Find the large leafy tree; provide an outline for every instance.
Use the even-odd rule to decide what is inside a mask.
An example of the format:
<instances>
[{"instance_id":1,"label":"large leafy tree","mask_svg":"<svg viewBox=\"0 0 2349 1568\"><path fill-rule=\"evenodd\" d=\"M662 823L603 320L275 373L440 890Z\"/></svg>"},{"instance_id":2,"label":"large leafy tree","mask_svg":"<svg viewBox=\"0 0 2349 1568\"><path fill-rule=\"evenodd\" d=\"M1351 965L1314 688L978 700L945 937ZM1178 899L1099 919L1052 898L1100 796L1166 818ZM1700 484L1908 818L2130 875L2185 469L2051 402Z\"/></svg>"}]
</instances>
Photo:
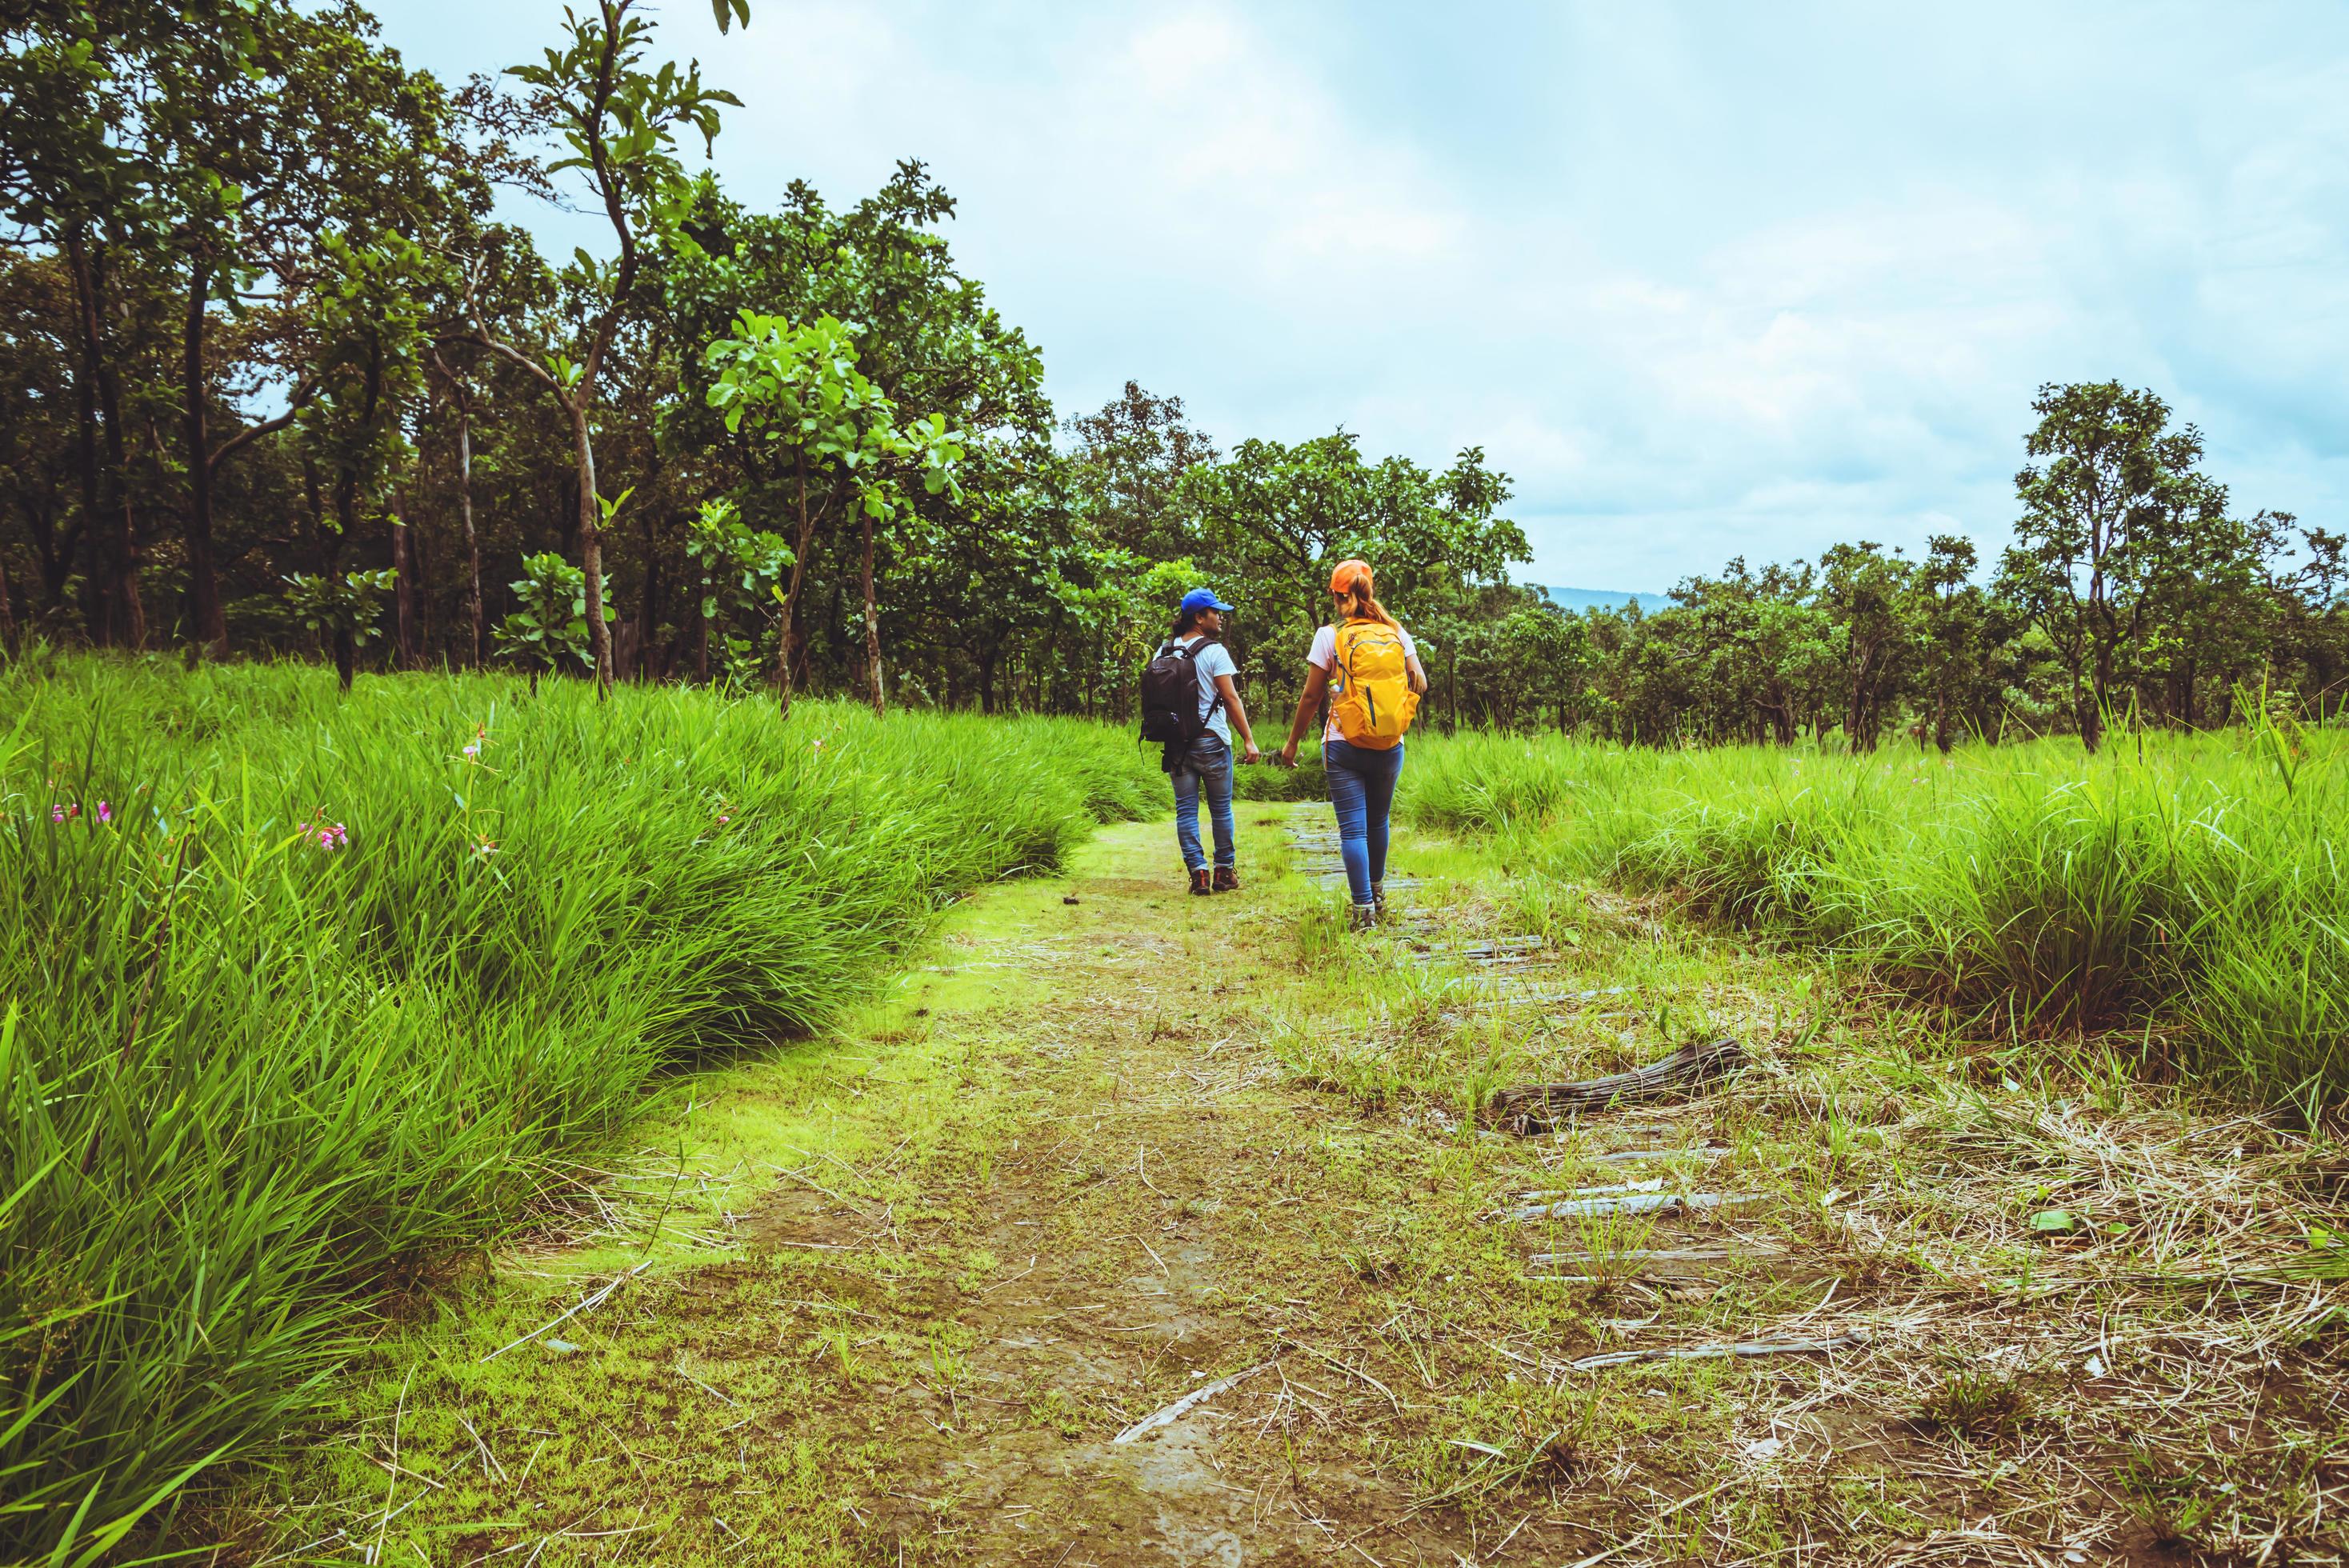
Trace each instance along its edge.
<instances>
[{"instance_id":1,"label":"large leafy tree","mask_svg":"<svg viewBox=\"0 0 2349 1568\"><path fill-rule=\"evenodd\" d=\"M330 308L322 313L347 330L323 330L301 318L312 297L347 292L354 271L400 269L420 286L429 253L419 247L487 210L487 187L452 150L452 104L431 78L415 76L371 41L374 21L350 0L313 13L277 0L254 0L185 42L143 102L160 157L154 197L166 214L182 300L179 396L187 492L183 532L192 637L202 648L224 655L228 636L214 553L214 476L224 459L295 420L306 402L353 357L382 353L382 326ZM282 319L262 346L283 381L283 409L255 423L238 420L222 385L231 366L210 341L216 315L245 316L259 309Z\"/></svg>"},{"instance_id":2,"label":"large leafy tree","mask_svg":"<svg viewBox=\"0 0 2349 1568\"><path fill-rule=\"evenodd\" d=\"M2147 619L2166 583L2192 570L2198 537L2223 523L2227 492L2199 470L2203 437L2192 425L2171 429L2168 405L2154 393L2107 383L2043 387L2033 406L2041 421L2025 440L2032 461L2015 478L2023 511L2002 568L2002 591L2023 607L2053 644L2070 682L2076 730L2090 752L2099 746L2116 690L2147 629Z\"/></svg>"},{"instance_id":3,"label":"large leafy tree","mask_svg":"<svg viewBox=\"0 0 2349 1568\"><path fill-rule=\"evenodd\" d=\"M1194 468L1218 460L1214 442L1188 424L1181 397L1155 396L1130 379L1120 394L1095 411L1068 419L1065 428L1073 441L1070 471L1074 500L1094 531L1110 544L1146 558L1174 559L1191 548L1179 502L1182 480Z\"/></svg>"},{"instance_id":4,"label":"large leafy tree","mask_svg":"<svg viewBox=\"0 0 2349 1568\"><path fill-rule=\"evenodd\" d=\"M1915 582L1920 599L1920 624L1916 650L1921 733L1947 754L1963 732L1993 737L2001 686L1999 654L2020 628L2012 608L1988 594L1975 580L1979 557L1972 542L1960 535L1935 535L1930 540L1927 559L1920 565Z\"/></svg>"},{"instance_id":5,"label":"large leafy tree","mask_svg":"<svg viewBox=\"0 0 2349 1568\"><path fill-rule=\"evenodd\" d=\"M982 287L960 273L938 230L954 206L918 163L905 162L879 191L844 210L833 210L808 185L794 184L778 213L754 214L705 184L688 218L657 258L670 332L685 345L728 337L744 311L804 323L829 317L853 325L857 368L893 406L942 416L966 449L964 484L905 490L906 512L873 536L875 613L905 649L908 673L926 672L921 686L953 693L975 686L982 705L996 701L998 668L1055 618L1054 566L1077 546L1080 521L1062 501L1062 469L1050 449L1051 411L1040 390L1041 363L1032 346L988 304ZM783 629L795 688L814 680L854 678L869 662L874 635L846 606L863 601L860 494L841 470L819 464L802 496L794 442L767 440L759 421L729 428L724 410L707 397L716 368L697 353L685 357L683 394L662 413L662 445L707 488L736 498L747 522L806 535L803 574ZM919 591L919 603L894 612L885 599L892 585ZM857 582L833 568L855 560Z\"/></svg>"},{"instance_id":6,"label":"large leafy tree","mask_svg":"<svg viewBox=\"0 0 2349 1568\"><path fill-rule=\"evenodd\" d=\"M613 231L617 253L607 262L577 251L563 279L578 308L566 334L568 349L549 348L542 359L491 328L477 308L469 312L476 340L533 376L567 417L573 441L578 529L588 634L597 682L607 686L613 676L612 642L606 620L599 498L593 429L599 386L608 355L632 302L647 244L688 215L695 189L676 155L677 134L687 128L699 132L707 152L718 131L720 105L740 105L730 93L703 86L697 62L680 72L673 63L647 66L652 25L636 0L597 0L595 11L565 11L566 45L546 50L543 63L512 67L512 74L536 90L538 109L559 131L568 153L552 166L554 171L578 171ZM747 21L747 0L730 0L717 8L721 24L735 15Z\"/></svg>"},{"instance_id":7,"label":"large leafy tree","mask_svg":"<svg viewBox=\"0 0 2349 1568\"><path fill-rule=\"evenodd\" d=\"M704 397L737 433L748 426L760 438L791 454L797 521L789 585L781 593L784 623L790 625L805 578L813 520L809 498L828 484L853 496L862 535L861 581L870 696L877 715L885 707L874 573L876 527L906 511L909 482L936 496L951 490L963 446L942 415L932 413L900 420L898 409L859 368L855 336L845 325L827 315L802 326L774 316L747 313L738 320L735 335L711 344L706 358L716 374ZM777 666L781 709L788 716L792 693L789 638Z\"/></svg>"},{"instance_id":8,"label":"large leafy tree","mask_svg":"<svg viewBox=\"0 0 2349 1568\"><path fill-rule=\"evenodd\" d=\"M204 5L191 15L160 0L37 0L0 10L0 102L9 106L0 146L0 209L9 222L60 260L70 283L81 515L98 552L99 583L92 630L104 640L138 647L149 632L140 581L143 543L131 459L147 410L137 406L142 328L150 325L140 305L168 250L166 217L154 194L164 177L150 123L140 111L144 92L158 77L176 75L193 32L208 21L233 30L237 19Z\"/></svg>"},{"instance_id":9,"label":"large leafy tree","mask_svg":"<svg viewBox=\"0 0 2349 1568\"><path fill-rule=\"evenodd\" d=\"M1921 605L1916 591L1916 566L1895 552L1889 553L1872 541L1831 546L1819 558L1819 604L1836 628L1840 649L1843 725L1847 743L1854 751L1873 752L1913 673Z\"/></svg>"},{"instance_id":10,"label":"large leafy tree","mask_svg":"<svg viewBox=\"0 0 2349 1568\"><path fill-rule=\"evenodd\" d=\"M1226 459L1191 467L1180 486L1193 554L1243 593L1241 610L1252 644L1293 649L1296 659L1323 613L1330 564L1354 555L1372 562L1382 599L1444 638L1464 622L1481 588L1506 582L1507 567L1531 554L1520 529L1497 512L1510 494L1507 478L1486 468L1481 449L1464 450L1451 469L1435 474L1400 456L1366 463L1355 436L1343 430L1293 445L1251 438L1237 446Z\"/></svg>"}]
</instances>

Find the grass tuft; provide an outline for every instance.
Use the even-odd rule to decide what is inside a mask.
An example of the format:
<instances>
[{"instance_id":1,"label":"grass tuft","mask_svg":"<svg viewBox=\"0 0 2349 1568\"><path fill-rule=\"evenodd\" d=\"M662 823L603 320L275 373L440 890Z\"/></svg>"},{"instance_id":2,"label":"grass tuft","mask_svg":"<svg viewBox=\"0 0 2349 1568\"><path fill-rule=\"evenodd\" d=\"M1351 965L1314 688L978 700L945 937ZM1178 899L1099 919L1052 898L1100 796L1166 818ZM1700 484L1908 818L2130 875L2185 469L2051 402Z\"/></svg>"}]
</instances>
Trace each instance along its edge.
<instances>
[{"instance_id":1,"label":"grass tuft","mask_svg":"<svg viewBox=\"0 0 2349 1568\"><path fill-rule=\"evenodd\" d=\"M301 666L199 667L80 658L0 675L0 1228L1 1555L84 1563L159 1534L193 1485L225 1461L263 1453L392 1295L438 1276L549 1202L638 1112L657 1076L716 1052L811 1031L868 990L943 907L984 881L1049 868L1098 820L1159 809L1154 760L1105 726L902 714L882 722L848 705L802 704L783 725L768 704L676 688L616 690L478 676L373 677L342 696L329 674Z\"/></svg>"},{"instance_id":2,"label":"grass tuft","mask_svg":"<svg viewBox=\"0 0 2349 1568\"><path fill-rule=\"evenodd\" d=\"M2090 758L2069 741L1964 749L1950 759L1902 751L1857 758L1801 748L1665 752L1496 736L1464 736L1416 745L1402 808L1419 825L1489 835L1504 861L1538 875L1679 896L1702 913L1859 959L1879 975L2015 1040L2128 1030L2140 1067L2190 1071L2313 1118L2349 1090L2349 861L2342 853L2349 808L2349 735L2309 730L2288 779L2251 735L2152 735Z\"/></svg>"},{"instance_id":3,"label":"grass tuft","mask_svg":"<svg viewBox=\"0 0 2349 1568\"><path fill-rule=\"evenodd\" d=\"M1913 1421L1920 1429L1982 1443L1995 1441L2023 1429L2033 1414L2028 1394L2017 1378L1976 1367L1952 1367L1920 1400Z\"/></svg>"}]
</instances>

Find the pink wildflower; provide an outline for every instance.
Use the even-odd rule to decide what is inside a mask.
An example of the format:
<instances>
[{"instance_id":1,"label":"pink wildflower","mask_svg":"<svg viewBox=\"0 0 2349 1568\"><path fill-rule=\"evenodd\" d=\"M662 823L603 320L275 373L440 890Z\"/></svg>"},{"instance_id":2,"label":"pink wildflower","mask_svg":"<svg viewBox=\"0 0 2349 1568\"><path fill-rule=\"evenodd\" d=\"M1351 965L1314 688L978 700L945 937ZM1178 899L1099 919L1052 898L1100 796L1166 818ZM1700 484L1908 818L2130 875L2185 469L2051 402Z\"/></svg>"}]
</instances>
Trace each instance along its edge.
<instances>
[{"instance_id":1,"label":"pink wildflower","mask_svg":"<svg viewBox=\"0 0 2349 1568\"><path fill-rule=\"evenodd\" d=\"M321 851L336 851L347 847L347 833L344 824L338 822L320 825L316 831L316 842Z\"/></svg>"},{"instance_id":2,"label":"pink wildflower","mask_svg":"<svg viewBox=\"0 0 2349 1568\"><path fill-rule=\"evenodd\" d=\"M97 820L102 823L109 823L111 820L111 813L109 804L104 800L100 800L98 805L97 811Z\"/></svg>"}]
</instances>

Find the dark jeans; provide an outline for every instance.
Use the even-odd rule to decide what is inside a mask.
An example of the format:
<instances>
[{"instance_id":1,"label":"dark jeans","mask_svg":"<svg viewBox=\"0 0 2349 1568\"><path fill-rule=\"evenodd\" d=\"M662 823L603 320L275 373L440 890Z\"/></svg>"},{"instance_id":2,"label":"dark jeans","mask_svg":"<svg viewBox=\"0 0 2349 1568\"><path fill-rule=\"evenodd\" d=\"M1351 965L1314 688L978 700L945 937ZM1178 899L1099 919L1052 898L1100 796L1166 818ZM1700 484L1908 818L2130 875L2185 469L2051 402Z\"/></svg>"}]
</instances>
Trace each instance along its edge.
<instances>
[{"instance_id":1,"label":"dark jeans","mask_svg":"<svg viewBox=\"0 0 2349 1568\"><path fill-rule=\"evenodd\" d=\"M1177 836L1187 870L1202 870L1206 864L1197 821L1199 799L1204 792L1209 808L1215 848L1215 864L1227 869L1236 866L1232 755L1229 748L1213 730L1203 733L1169 769L1175 799Z\"/></svg>"},{"instance_id":2,"label":"dark jeans","mask_svg":"<svg viewBox=\"0 0 2349 1568\"><path fill-rule=\"evenodd\" d=\"M1340 739L1325 740L1322 755L1330 795L1339 825L1341 854L1353 903L1365 906L1373 903L1372 886L1383 881L1389 843L1389 814L1403 762L1404 748L1402 743L1388 750L1357 748Z\"/></svg>"}]
</instances>

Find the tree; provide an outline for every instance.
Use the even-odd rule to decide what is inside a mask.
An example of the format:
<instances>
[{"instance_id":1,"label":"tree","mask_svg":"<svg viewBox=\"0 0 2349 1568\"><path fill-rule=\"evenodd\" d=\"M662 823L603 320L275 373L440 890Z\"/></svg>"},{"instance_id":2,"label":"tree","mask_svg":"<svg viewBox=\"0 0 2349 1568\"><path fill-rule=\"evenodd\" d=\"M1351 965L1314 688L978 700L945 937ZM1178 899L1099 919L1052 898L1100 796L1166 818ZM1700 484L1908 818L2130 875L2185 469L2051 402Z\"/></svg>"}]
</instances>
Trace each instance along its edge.
<instances>
[{"instance_id":1,"label":"tree","mask_svg":"<svg viewBox=\"0 0 2349 1568\"><path fill-rule=\"evenodd\" d=\"M697 61L681 73L669 62L652 72L643 67L652 24L635 11L640 0L598 0L593 15L565 11L568 47L546 50L543 65L514 67L510 73L538 90L538 106L559 129L571 154L552 166L555 171L580 170L615 233L618 255L606 264L579 250L564 282L586 305L570 354L550 353L543 364L490 331L474 307L468 311L477 341L534 377L564 410L573 438L586 625L598 687L608 687L614 665L605 611L604 578L592 419L604 364L633 296L646 240L672 227L688 210L694 191L674 153L676 132L687 125L701 132L707 154L719 129L719 105L740 106L730 93L702 87ZM747 0L715 0L721 26L733 15L748 23Z\"/></svg>"},{"instance_id":2,"label":"tree","mask_svg":"<svg viewBox=\"0 0 2349 1568\"><path fill-rule=\"evenodd\" d=\"M1847 743L1856 753L1875 750L1885 722L1902 696L1912 669L1919 609L1915 593L1916 566L1895 552L1887 555L1875 542L1832 545L1820 558L1819 604L1836 627L1840 645L1845 730Z\"/></svg>"},{"instance_id":3,"label":"tree","mask_svg":"<svg viewBox=\"0 0 2349 1568\"><path fill-rule=\"evenodd\" d=\"M924 490L935 495L948 490L964 449L942 415L931 414L897 425L895 407L858 368L856 342L849 327L829 315L801 327L775 316L746 312L736 324L736 335L711 344L705 358L716 375L705 396L710 406L722 410L730 431L740 431L751 416L761 438L791 452L798 522L789 586L781 596L785 631L778 668L780 707L787 717L792 696L790 630L805 574L813 519L810 505L810 481L833 478L855 497L863 541L862 576L868 680L876 715L885 707L874 564L875 526L905 507L905 480L916 475Z\"/></svg>"},{"instance_id":4,"label":"tree","mask_svg":"<svg viewBox=\"0 0 2349 1568\"><path fill-rule=\"evenodd\" d=\"M670 339L694 347L730 335L744 310L804 323L828 316L854 325L858 368L895 407L940 413L960 435L969 482L936 492L909 487L906 514L874 537L875 618L908 668L926 664L930 686L950 695L975 687L983 706L996 701L998 672L1026 663L1064 683L1070 673L1042 645L1066 610L1050 586L1057 563L1077 560L1088 525L1071 504L1035 347L987 304L982 286L959 273L939 228L955 206L918 162L905 161L874 194L837 211L804 183L794 182L778 213L750 212L705 181L691 214L655 253ZM868 686L872 636L860 623L862 525L851 485L811 484L807 500L808 567L788 628L794 688L832 680ZM787 443L766 443L754 423L732 431L705 396L713 372L698 353L682 355L684 398L661 413L661 445L698 497L728 493L752 517L796 512L794 462ZM892 581L920 583L919 614L892 604Z\"/></svg>"},{"instance_id":5,"label":"tree","mask_svg":"<svg viewBox=\"0 0 2349 1568\"><path fill-rule=\"evenodd\" d=\"M554 669L563 655L585 663L593 657L587 645L585 579L583 570L570 565L558 552L543 552L523 561L524 576L510 584L520 603L498 625L495 634L502 655L527 661L534 677L541 668Z\"/></svg>"},{"instance_id":6,"label":"tree","mask_svg":"<svg viewBox=\"0 0 2349 1568\"><path fill-rule=\"evenodd\" d=\"M227 653L227 633L214 552L214 475L227 458L293 422L339 359L366 351L339 335L302 331L305 295L346 284L351 252L405 251L399 264L415 273L425 270L419 240L448 226L444 213L487 211L487 187L450 153L451 105L434 81L402 70L396 56L369 43L375 23L348 0L310 15L280 0L256 0L224 11L218 26L192 31L144 101L160 162L153 196L167 214L182 296L179 399L188 497L183 518L191 630L197 646L217 656ZM274 416L212 438L214 415L236 423L209 335L216 307L241 317L258 310L284 320L275 346L285 406Z\"/></svg>"},{"instance_id":7,"label":"tree","mask_svg":"<svg viewBox=\"0 0 2349 1568\"><path fill-rule=\"evenodd\" d=\"M2017 473L2016 490L2024 509L2001 570L2002 593L2020 603L2052 642L2071 684L2075 724L2086 749L2097 749L2115 688L2144 633L2147 612L2162 583L2189 569L2191 532L2223 521L2226 490L2197 469L2204 450L2201 433L2191 425L2171 431L2168 406L2154 393L2109 383L2043 387L2033 406L2041 421L2025 441L2033 462Z\"/></svg>"},{"instance_id":8,"label":"tree","mask_svg":"<svg viewBox=\"0 0 2349 1568\"><path fill-rule=\"evenodd\" d=\"M2342 677L2349 669L2349 603L2344 603L2343 590L2349 578L2349 536L2314 526L2299 529L2302 557L2299 566L2275 585L2282 612L2278 650L2304 671L2303 699L2319 717L2338 708Z\"/></svg>"},{"instance_id":9,"label":"tree","mask_svg":"<svg viewBox=\"0 0 2349 1568\"><path fill-rule=\"evenodd\" d=\"M1527 602L1497 624L1494 637L1499 679L1499 718L1504 727L1516 728L1520 715L1555 714L1556 728L1563 735L1582 708L1594 657L1588 621L1552 603Z\"/></svg>"},{"instance_id":10,"label":"tree","mask_svg":"<svg viewBox=\"0 0 2349 1568\"><path fill-rule=\"evenodd\" d=\"M294 622L328 639L341 689L347 692L353 685L356 650L376 635L381 614L381 596L394 586L395 573L386 570L288 576L287 609Z\"/></svg>"},{"instance_id":11,"label":"tree","mask_svg":"<svg viewBox=\"0 0 2349 1568\"><path fill-rule=\"evenodd\" d=\"M792 552L780 534L745 526L733 501L722 500L705 502L689 526L684 549L698 577L695 679L708 681L712 634L721 637L729 676L740 678L749 672L741 666L753 661L755 638L738 641L725 633L730 621L765 603L792 561Z\"/></svg>"},{"instance_id":12,"label":"tree","mask_svg":"<svg viewBox=\"0 0 2349 1568\"><path fill-rule=\"evenodd\" d=\"M71 498L78 447L88 438L74 413L75 356L78 342L70 283L56 257L0 261L0 486L24 526L30 551L31 576L17 573L15 585L26 600L25 619L53 626L65 611L67 586L80 556L88 513L75 507Z\"/></svg>"},{"instance_id":13,"label":"tree","mask_svg":"<svg viewBox=\"0 0 2349 1568\"><path fill-rule=\"evenodd\" d=\"M1070 418L1064 427L1076 440L1070 468L1076 503L1106 542L1143 556L1164 558L1184 554L1189 546L1178 501L1182 480L1193 468L1218 460L1215 444L1186 423L1182 398L1154 396L1129 379L1121 394L1094 413Z\"/></svg>"},{"instance_id":14,"label":"tree","mask_svg":"<svg viewBox=\"0 0 2349 1568\"><path fill-rule=\"evenodd\" d=\"M1251 603L1243 607L1251 641L1302 645L1321 616L1330 564L1353 555L1372 561L1382 602L1402 605L1432 630L1468 616L1479 590L1506 582L1507 566L1530 555L1521 530L1496 512L1510 494L1507 477L1485 468L1481 449L1464 449L1450 470L1436 475L1399 456L1366 464L1354 436L1341 430L1294 445L1252 438L1243 441L1225 461L1197 464L1185 472L1180 489L1194 556L1248 588Z\"/></svg>"},{"instance_id":15,"label":"tree","mask_svg":"<svg viewBox=\"0 0 2349 1568\"><path fill-rule=\"evenodd\" d=\"M1990 598L1972 580L1979 562L1973 543L1961 535L1934 535L1929 542L1927 560L1920 565L1915 582L1921 603L1921 624L1917 647L1919 688L1923 707L1920 739L1928 737L1943 754L1951 752L1961 729L1990 733L1985 718L2001 696L1995 656L2017 628L2010 608Z\"/></svg>"},{"instance_id":16,"label":"tree","mask_svg":"<svg viewBox=\"0 0 2349 1568\"><path fill-rule=\"evenodd\" d=\"M147 640L147 619L140 583L141 547L130 463L134 410L127 406L124 369L140 323L124 297L126 283L154 270L165 247L163 226L150 194L160 176L139 103L156 67L193 33L178 7L157 1L101 6L93 0L55 0L0 14L0 100L9 106L5 139L0 138L0 202L8 220L28 230L62 259L72 289L81 512L98 552L101 582L91 629L104 640L137 647Z\"/></svg>"}]
</instances>

